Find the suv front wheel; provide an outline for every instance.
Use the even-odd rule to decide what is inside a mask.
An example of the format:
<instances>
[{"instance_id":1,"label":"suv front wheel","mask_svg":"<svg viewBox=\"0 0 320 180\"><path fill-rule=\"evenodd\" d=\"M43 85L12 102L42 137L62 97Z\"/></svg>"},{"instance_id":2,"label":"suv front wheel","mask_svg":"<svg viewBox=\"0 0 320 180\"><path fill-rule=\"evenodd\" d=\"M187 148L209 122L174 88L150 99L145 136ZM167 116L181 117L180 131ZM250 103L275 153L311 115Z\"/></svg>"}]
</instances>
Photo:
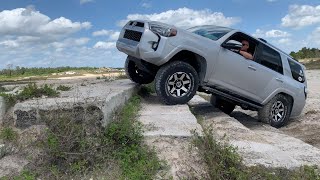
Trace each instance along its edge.
<instances>
[{"instance_id":1,"label":"suv front wheel","mask_svg":"<svg viewBox=\"0 0 320 180\"><path fill-rule=\"evenodd\" d=\"M274 127L279 128L283 126L289 119L291 111L292 106L292 102L287 96L280 94L278 94L267 103L263 108L258 111L258 116L261 121L269 124Z\"/></svg>"},{"instance_id":2,"label":"suv front wheel","mask_svg":"<svg viewBox=\"0 0 320 180\"><path fill-rule=\"evenodd\" d=\"M147 84L151 83L154 79L154 76L151 75L144 71L139 69L136 64L133 60L134 57L128 56L125 63L125 70L128 77L134 82L140 84Z\"/></svg>"},{"instance_id":3,"label":"suv front wheel","mask_svg":"<svg viewBox=\"0 0 320 180\"><path fill-rule=\"evenodd\" d=\"M199 81L198 74L192 66L187 63L179 61L175 61L162 66L156 74L155 83L156 92L163 102L169 105L180 104L184 104L188 102L195 94L198 87Z\"/></svg>"}]
</instances>

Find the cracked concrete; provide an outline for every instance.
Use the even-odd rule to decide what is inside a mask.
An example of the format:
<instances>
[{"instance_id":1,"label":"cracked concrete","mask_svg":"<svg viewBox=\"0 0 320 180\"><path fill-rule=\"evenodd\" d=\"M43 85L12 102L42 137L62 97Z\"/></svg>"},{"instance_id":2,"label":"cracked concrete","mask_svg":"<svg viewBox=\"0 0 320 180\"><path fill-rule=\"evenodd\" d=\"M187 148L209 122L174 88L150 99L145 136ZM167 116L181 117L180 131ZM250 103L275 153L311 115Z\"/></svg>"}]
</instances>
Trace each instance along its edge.
<instances>
[{"instance_id":1,"label":"cracked concrete","mask_svg":"<svg viewBox=\"0 0 320 180\"><path fill-rule=\"evenodd\" d=\"M155 148L159 158L166 161L169 166L169 174L164 177L160 177L160 179L173 177L173 179L200 179L207 176L206 173L206 166L199 156L197 149L191 145L192 130L200 134L202 133L202 129L196 118L190 111L188 105L177 105L173 106L163 105L156 96L151 95L143 98L141 112L140 110L138 119L144 126L145 143L152 148Z\"/></svg>"},{"instance_id":2,"label":"cracked concrete","mask_svg":"<svg viewBox=\"0 0 320 180\"><path fill-rule=\"evenodd\" d=\"M190 101L190 105L196 113L200 115L204 118L203 122L203 126L207 128L212 128L214 134L218 139L223 140L223 138L226 134L227 142L236 147L238 147L238 152L243 158L244 162L247 166L262 165L268 167L281 167L290 169L294 169L304 165L316 165L320 166L320 151L319 149L300 140L285 134L278 130L267 125L256 128L249 128L245 126L238 121L236 119L225 114L221 114L221 112L212 106L209 102L198 96L194 96L196 97Z\"/></svg>"}]
</instances>

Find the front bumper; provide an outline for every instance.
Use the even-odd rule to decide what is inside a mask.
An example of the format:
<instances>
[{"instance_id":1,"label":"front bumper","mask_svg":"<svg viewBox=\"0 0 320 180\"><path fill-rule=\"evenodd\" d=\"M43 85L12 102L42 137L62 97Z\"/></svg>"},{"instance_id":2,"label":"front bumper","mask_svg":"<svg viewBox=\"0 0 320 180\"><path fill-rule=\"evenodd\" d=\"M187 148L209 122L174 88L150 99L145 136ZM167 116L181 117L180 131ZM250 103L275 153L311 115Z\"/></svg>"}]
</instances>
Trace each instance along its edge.
<instances>
[{"instance_id":1,"label":"front bumper","mask_svg":"<svg viewBox=\"0 0 320 180\"><path fill-rule=\"evenodd\" d=\"M174 46L170 45L170 38L157 35L147 28L145 28L149 26L146 23L144 27L137 27L133 26L128 23L122 30L117 41L116 46L119 51L123 52L128 55L144 60L155 65L159 66L163 64L169 60L170 56L174 50ZM141 34L141 38L137 38L136 36L128 36L128 31L133 32L137 34ZM156 48L153 47L154 43L158 44Z\"/></svg>"}]
</instances>

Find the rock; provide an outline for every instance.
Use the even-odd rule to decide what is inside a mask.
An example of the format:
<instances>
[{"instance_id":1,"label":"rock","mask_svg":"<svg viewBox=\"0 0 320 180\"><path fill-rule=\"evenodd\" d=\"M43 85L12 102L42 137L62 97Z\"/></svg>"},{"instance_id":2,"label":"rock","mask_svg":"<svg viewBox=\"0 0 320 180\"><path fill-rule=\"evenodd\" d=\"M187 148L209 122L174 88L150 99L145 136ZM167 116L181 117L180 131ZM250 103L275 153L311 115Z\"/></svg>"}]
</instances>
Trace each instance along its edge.
<instances>
[{"instance_id":1,"label":"rock","mask_svg":"<svg viewBox=\"0 0 320 180\"><path fill-rule=\"evenodd\" d=\"M28 160L27 160L23 157L16 155L10 155L6 156L1 159L0 160L0 178L6 176L19 174L28 163Z\"/></svg>"},{"instance_id":2,"label":"rock","mask_svg":"<svg viewBox=\"0 0 320 180\"><path fill-rule=\"evenodd\" d=\"M5 144L0 144L0 159L4 157L6 154L6 148Z\"/></svg>"}]
</instances>

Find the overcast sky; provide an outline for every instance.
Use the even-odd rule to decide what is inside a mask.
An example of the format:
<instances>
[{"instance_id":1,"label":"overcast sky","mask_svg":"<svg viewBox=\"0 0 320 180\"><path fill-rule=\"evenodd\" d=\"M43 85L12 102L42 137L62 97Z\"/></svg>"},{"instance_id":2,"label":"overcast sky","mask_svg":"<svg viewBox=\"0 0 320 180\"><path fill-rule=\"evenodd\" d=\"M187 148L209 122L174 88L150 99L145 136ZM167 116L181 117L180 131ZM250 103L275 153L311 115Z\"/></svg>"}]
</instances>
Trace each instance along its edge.
<instances>
[{"instance_id":1,"label":"overcast sky","mask_svg":"<svg viewBox=\"0 0 320 180\"><path fill-rule=\"evenodd\" d=\"M188 27L197 25L210 24L236 28L255 36L264 38L268 41L287 52L296 51L305 46L320 48L320 4L318 0L201 0L119 0L113 1L97 0L1 0L0 9L0 69L5 68L10 64L14 66L33 67L45 67L68 66L123 67L126 55L117 51L115 42L123 25L130 19L148 19L160 21L182 27Z\"/></svg>"}]
</instances>

